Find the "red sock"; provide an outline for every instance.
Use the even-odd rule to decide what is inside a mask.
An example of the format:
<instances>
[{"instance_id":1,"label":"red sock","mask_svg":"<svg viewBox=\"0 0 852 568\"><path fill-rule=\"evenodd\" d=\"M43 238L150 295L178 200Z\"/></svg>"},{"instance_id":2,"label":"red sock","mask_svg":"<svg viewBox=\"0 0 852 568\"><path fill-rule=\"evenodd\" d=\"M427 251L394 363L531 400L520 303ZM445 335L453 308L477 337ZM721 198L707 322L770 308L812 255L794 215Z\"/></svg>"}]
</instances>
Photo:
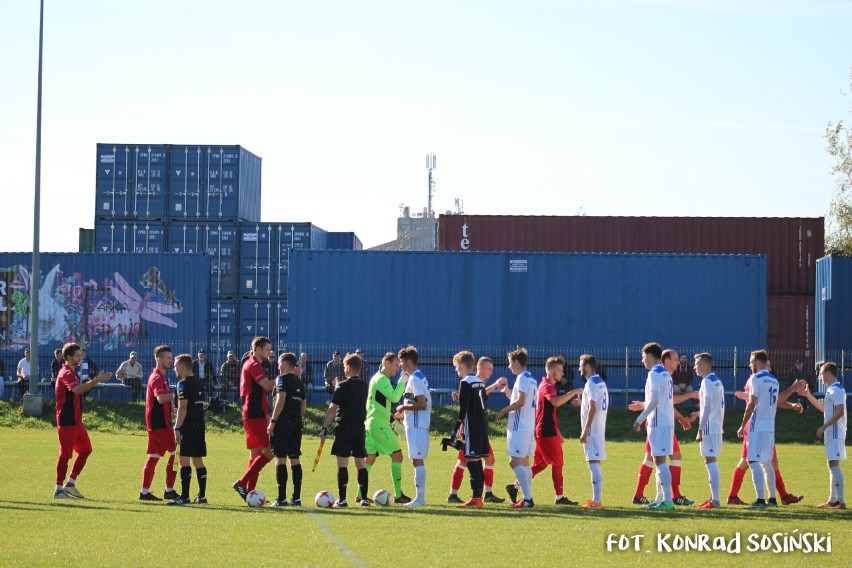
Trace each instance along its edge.
<instances>
[{"instance_id":1,"label":"red sock","mask_svg":"<svg viewBox=\"0 0 852 568\"><path fill-rule=\"evenodd\" d=\"M271 461L271 460L261 453L253 459L249 467L239 481L239 484L242 485L248 489L253 489L256 485L259 474L265 465Z\"/></svg>"},{"instance_id":2,"label":"red sock","mask_svg":"<svg viewBox=\"0 0 852 568\"><path fill-rule=\"evenodd\" d=\"M494 473L493 466L484 466L484 487L489 488L493 488Z\"/></svg>"},{"instance_id":3,"label":"red sock","mask_svg":"<svg viewBox=\"0 0 852 568\"><path fill-rule=\"evenodd\" d=\"M681 479L681 466L674 466L670 465L670 469L672 481L672 493L673 499L677 499L681 496L679 488Z\"/></svg>"},{"instance_id":4,"label":"red sock","mask_svg":"<svg viewBox=\"0 0 852 568\"><path fill-rule=\"evenodd\" d=\"M746 472L738 467L735 467L733 472L730 492L728 497L737 497L743 481Z\"/></svg>"},{"instance_id":5,"label":"red sock","mask_svg":"<svg viewBox=\"0 0 852 568\"><path fill-rule=\"evenodd\" d=\"M534 478L537 474L542 472L547 466L547 464L543 462L538 462L540 463L534 463L532 467L531 468L532 475Z\"/></svg>"},{"instance_id":6,"label":"red sock","mask_svg":"<svg viewBox=\"0 0 852 568\"><path fill-rule=\"evenodd\" d=\"M451 486L453 490L457 492L462 484L465 468L459 467L457 464L455 468L454 468L451 480ZM493 478L493 472L492 475Z\"/></svg>"},{"instance_id":7,"label":"red sock","mask_svg":"<svg viewBox=\"0 0 852 568\"><path fill-rule=\"evenodd\" d=\"M71 477L77 480L82 471L91 452L85 452L83 453L78 453L77 457L72 468Z\"/></svg>"},{"instance_id":8,"label":"red sock","mask_svg":"<svg viewBox=\"0 0 852 568\"><path fill-rule=\"evenodd\" d=\"M779 469L775 469L776 485L776 489L779 497L783 498L788 495L781 473Z\"/></svg>"},{"instance_id":9,"label":"red sock","mask_svg":"<svg viewBox=\"0 0 852 568\"><path fill-rule=\"evenodd\" d=\"M170 454L167 467L166 478L166 488L173 488L177 477L177 473L175 466L175 461L176 457L174 454Z\"/></svg>"},{"instance_id":10,"label":"red sock","mask_svg":"<svg viewBox=\"0 0 852 568\"><path fill-rule=\"evenodd\" d=\"M62 485L64 484L67 473L69 461L69 458L64 458L59 456L57 461L56 468L56 485Z\"/></svg>"},{"instance_id":11,"label":"red sock","mask_svg":"<svg viewBox=\"0 0 852 568\"><path fill-rule=\"evenodd\" d=\"M558 496L563 495L564 488L563 481L563 466L552 466L551 472L552 474L552 478L555 494Z\"/></svg>"},{"instance_id":12,"label":"red sock","mask_svg":"<svg viewBox=\"0 0 852 568\"><path fill-rule=\"evenodd\" d=\"M150 489L155 473L155 469L158 462L160 458L149 457L146 460L145 464L143 468L143 472L142 489Z\"/></svg>"},{"instance_id":13,"label":"red sock","mask_svg":"<svg viewBox=\"0 0 852 568\"><path fill-rule=\"evenodd\" d=\"M640 497L644 495L645 488L649 482L651 476L654 469L643 462L640 466L638 476L635 494L636 497Z\"/></svg>"}]
</instances>

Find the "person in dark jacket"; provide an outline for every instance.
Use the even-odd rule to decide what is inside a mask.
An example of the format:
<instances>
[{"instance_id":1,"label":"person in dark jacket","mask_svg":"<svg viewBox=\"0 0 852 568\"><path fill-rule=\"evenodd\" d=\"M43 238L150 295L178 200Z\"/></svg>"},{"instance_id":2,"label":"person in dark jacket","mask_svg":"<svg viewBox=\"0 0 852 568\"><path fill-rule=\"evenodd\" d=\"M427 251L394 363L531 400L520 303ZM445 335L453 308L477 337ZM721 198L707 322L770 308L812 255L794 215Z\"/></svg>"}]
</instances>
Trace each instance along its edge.
<instances>
[{"instance_id":1,"label":"person in dark jacket","mask_svg":"<svg viewBox=\"0 0 852 568\"><path fill-rule=\"evenodd\" d=\"M214 393L216 382L216 373L214 365L206 357L206 352L203 348L198 351L197 359L192 362L192 375L198 378L204 387L209 396Z\"/></svg>"}]
</instances>

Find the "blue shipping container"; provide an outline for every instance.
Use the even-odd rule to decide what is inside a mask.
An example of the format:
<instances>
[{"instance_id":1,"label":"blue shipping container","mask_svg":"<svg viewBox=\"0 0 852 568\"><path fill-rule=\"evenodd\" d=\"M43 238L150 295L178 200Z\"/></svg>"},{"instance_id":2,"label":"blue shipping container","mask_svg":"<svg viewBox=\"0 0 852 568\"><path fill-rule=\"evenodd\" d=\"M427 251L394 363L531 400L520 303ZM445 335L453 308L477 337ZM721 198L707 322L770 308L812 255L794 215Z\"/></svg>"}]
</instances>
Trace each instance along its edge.
<instances>
[{"instance_id":1,"label":"blue shipping container","mask_svg":"<svg viewBox=\"0 0 852 568\"><path fill-rule=\"evenodd\" d=\"M238 303L233 300L212 298L210 302L210 338L208 344L208 356L218 368L226 359L228 351L233 351L238 358L245 349L241 351L238 339Z\"/></svg>"},{"instance_id":2,"label":"blue shipping container","mask_svg":"<svg viewBox=\"0 0 852 568\"><path fill-rule=\"evenodd\" d=\"M168 229L168 244L166 248L170 253L190 253L205 252L211 257L211 291L214 296L234 296L238 293L239 271L239 229L236 224L210 222L206 223L172 222Z\"/></svg>"},{"instance_id":3,"label":"blue shipping container","mask_svg":"<svg viewBox=\"0 0 852 568\"><path fill-rule=\"evenodd\" d=\"M241 300L239 307L239 341L247 350L255 336L265 336L271 339L275 350L281 349L286 344L288 331L289 319L287 303L285 299L257 299Z\"/></svg>"},{"instance_id":4,"label":"blue shipping container","mask_svg":"<svg viewBox=\"0 0 852 568\"><path fill-rule=\"evenodd\" d=\"M834 361L840 366L842 350L852 355L852 327L849 322L852 317L852 258L848 257L827 256L817 260L816 267L815 332L815 348L816 362Z\"/></svg>"},{"instance_id":5,"label":"blue shipping container","mask_svg":"<svg viewBox=\"0 0 852 568\"><path fill-rule=\"evenodd\" d=\"M460 347L520 345L589 348L640 346L648 341L658 341L665 345L716 347L728 346L763 347L766 337L766 256L595 254L405 252L364 251L360 252L296 251L291 254L289 339L291 343L344 345L365 344L397 347L406 344Z\"/></svg>"},{"instance_id":6,"label":"blue shipping container","mask_svg":"<svg viewBox=\"0 0 852 568\"><path fill-rule=\"evenodd\" d=\"M28 315L29 291L36 285L40 287L39 340L43 354L72 341L83 345L99 367L113 370L126 358L130 350L137 350L146 367L152 363L151 348L160 343L171 344L175 350L189 350L190 341L199 346L207 342L209 332L210 298L208 279L194 276L209 272L209 258L203 255L51 253L41 253L40 258L41 275L35 283L31 277L32 257L31 253L0 253L0 310L7 316L0 319L0 351L18 351L29 343L30 327Z\"/></svg>"},{"instance_id":7,"label":"blue shipping container","mask_svg":"<svg viewBox=\"0 0 852 568\"><path fill-rule=\"evenodd\" d=\"M169 215L170 219L197 220L241 220L256 221L260 220L261 159L240 146L176 145L170 145L169 189Z\"/></svg>"},{"instance_id":8,"label":"blue shipping container","mask_svg":"<svg viewBox=\"0 0 852 568\"><path fill-rule=\"evenodd\" d=\"M240 278L239 293L244 296L253 296L262 297L287 295L287 277L290 251L296 249L323 249L326 245L326 231L310 223L242 223L240 231Z\"/></svg>"},{"instance_id":9,"label":"blue shipping container","mask_svg":"<svg viewBox=\"0 0 852 568\"><path fill-rule=\"evenodd\" d=\"M153 254L166 252L167 238L167 227L161 222L157 221L95 220L95 253L149 253Z\"/></svg>"},{"instance_id":10,"label":"blue shipping container","mask_svg":"<svg viewBox=\"0 0 852 568\"><path fill-rule=\"evenodd\" d=\"M131 218L132 210L133 188L131 180L134 176L134 154L129 145L113 145L97 144L96 207L95 217L106 218Z\"/></svg>"},{"instance_id":11,"label":"blue shipping container","mask_svg":"<svg viewBox=\"0 0 852 568\"><path fill-rule=\"evenodd\" d=\"M354 232L329 232L327 235L327 250L362 250L363 246L360 240Z\"/></svg>"}]
</instances>

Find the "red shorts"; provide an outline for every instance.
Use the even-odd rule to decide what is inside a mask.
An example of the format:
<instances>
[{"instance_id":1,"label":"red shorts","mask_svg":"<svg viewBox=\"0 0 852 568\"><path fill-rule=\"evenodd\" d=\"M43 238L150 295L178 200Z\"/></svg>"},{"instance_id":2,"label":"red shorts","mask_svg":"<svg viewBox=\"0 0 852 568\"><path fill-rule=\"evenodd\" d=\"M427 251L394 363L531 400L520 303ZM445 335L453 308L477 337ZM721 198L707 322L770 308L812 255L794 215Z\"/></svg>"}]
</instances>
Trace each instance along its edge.
<instances>
[{"instance_id":1,"label":"red shorts","mask_svg":"<svg viewBox=\"0 0 852 568\"><path fill-rule=\"evenodd\" d=\"M91 453L92 449L91 443L86 428L82 425L76 426L58 426L59 443L60 447L59 452L60 457L71 460L74 450L79 454Z\"/></svg>"},{"instance_id":2,"label":"red shorts","mask_svg":"<svg viewBox=\"0 0 852 568\"><path fill-rule=\"evenodd\" d=\"M747 436L743 438L741 457L743 459L747 459L747 443L746 445ZM775 446L773 446L773 454L772 459L777 461L777 451Z\"/></svg>"},{"instance_id":3,"label":"red shorts","mask_svg":"<svg viewBox=\"0 0 852 568\"><path fill-rule=\"evenodd\" d=\"M539 464L543 463L552 466L561 467L564 465L564 459L562 447L562 440L561 436L549 436L551 437L535 438L536 444L533 464Z\"/></svg>"},{"instance_id":4,"label":"red shorts","mask_svg":"<svg viewBox=\"0 0 852 568\"><path fill-rule=\"evenodd\" d=\"M459 451L458 456L458 460L462 461L466 461L465 450L463 449ZM494 458L494 454L493 449L490 443L489 444L489 458L493 459Z\"/></svg>"},{"instance_id":5,"label":"red shorts","mask_svg":"<svg viewBox=\"0 0 852 568\"><path fill-rule=\"evenodd\" d=\"M673 438L673 448L672 453L679 453L680 449L679 442L675 435ZM651 449L649 440L646 435L645 452L650 454Z\"/></svg>"},{"instance_id":6,"label":"red shorts","mask_svg":"<svg viewBox=\"0 0 852 568\"><path fill-rule=\"evenodd\" d=\"M269 422L268 418L254 418L250 419L243 419L244 428L246 433L246 449L266 448L271 446L267 430Z\"/></svg>"},{"instance_id":7,"label":"red shorts","mask_svg":"<svg viewBox=\"0 0 852 568\"><path fill-rule=\"evenodd\" d=\"M163 457L170 453L175 452L176 447L175 443L174 432L171 428L161 428L156 430L148 431L147 454L152 455L156 454Z\"/></svg>"}]
</instances>

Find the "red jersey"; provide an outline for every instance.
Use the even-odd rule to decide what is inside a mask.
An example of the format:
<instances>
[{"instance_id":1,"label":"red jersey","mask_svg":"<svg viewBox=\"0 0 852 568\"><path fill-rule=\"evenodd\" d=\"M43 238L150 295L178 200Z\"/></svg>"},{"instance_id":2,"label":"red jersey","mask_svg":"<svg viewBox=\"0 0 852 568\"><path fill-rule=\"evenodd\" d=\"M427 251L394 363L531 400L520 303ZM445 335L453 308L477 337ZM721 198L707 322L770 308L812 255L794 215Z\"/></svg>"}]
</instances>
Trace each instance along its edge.
<instances>
[{"instance_id":1,"label":"red jersey","mask_svg":"<svg viewBox=\"0 0 852 568\"><path fill-rule=\"evenodd\" d=\"M244 419L249 418L263 418L267 416L268 410L267 392L258 384L267 378L266 374L261 365L254 356L250 356L242 366L240 382L240 396L244 399L242 413Z\"/></svg>"},{"instance_id":2,"label":"red jersey","mask_svg":"<svg viewBox=\"0 0 852 568\"><path fill-rule=\"evenodd\" d=\"M57 378L55 388L56 410L56 422L57 426L77 426L82 425L82 412L80 396L74 393L71 389L79 385L80 381L75 371L68 366L67 363L63 363Z\"/></svg>"},{"instance_id":3,"label":"red jersey","mask_svg":"<svg viewBox=\"0 0 852 568\"><path fill-rule=\"evenodd\" d=\"M158 395L170 393L170 388L165 375L155 368L150 375L148 381L147 388L145 418L146 422L146 430L151 431L171 427L172 403L170 402L160 403L157 399Z\"/></svg>"},{"instance_id":4,"label":"red jersey","mask_svg":"<svg viewBox=\"0 0 852 568\"><path fill-rule=\"evenodd\" d=\"M537 392L536 411L535 437L540 438L557 436L561 436L558 425L557 407L551 403L551 399L555 398L557 394L554 384L545 377L541 382Z\"/></svg>"}]
</instances>

